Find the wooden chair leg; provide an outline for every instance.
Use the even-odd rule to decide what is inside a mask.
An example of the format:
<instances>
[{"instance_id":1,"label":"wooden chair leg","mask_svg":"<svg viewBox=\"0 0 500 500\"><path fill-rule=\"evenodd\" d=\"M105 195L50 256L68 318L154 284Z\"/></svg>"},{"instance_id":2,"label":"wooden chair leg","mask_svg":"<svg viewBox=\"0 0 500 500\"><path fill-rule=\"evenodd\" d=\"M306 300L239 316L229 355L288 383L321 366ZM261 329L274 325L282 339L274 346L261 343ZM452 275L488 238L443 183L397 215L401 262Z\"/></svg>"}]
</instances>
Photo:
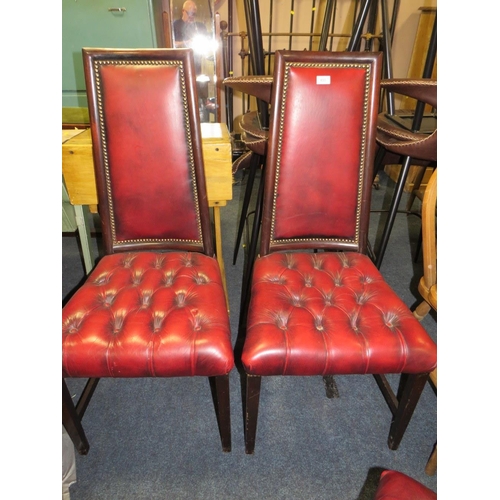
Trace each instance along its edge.
<instances>
[{"instance_id":1,"label":"wooden chair leg","mask_svg":"<svg viewBox=\"0 0 500 500\"><path fill-rule=\"evenodd\" d=\"M425 469L425 473L430 476L432 476L436 474L437 470L437 444L436 444L432 453L426 465Z\"/></svg>"},{"instance_id":2,"label":"wooden chair leg","mask_svg":"<svg viewBox=\"0 0 500 500\"><path fill-rule=\"evenodd\" d=\"M325 384L326 397L330 399L335 398L339 398L340 396L336 382L333 376L331 375L324 375L323 378L324 386Z\"/></svg>"},{"instance_id":3,"label":"wooden chair leg","mask_svg":"<svg viewBox=\"0 0 500 500\"><path fill-rule=\"evenodd\" d=\"M75 447L79 454L86 455L89 450L89 444L82 425L80 416L78 414L64 379L62 380L62 422Z\"/></svg>"},{"instance_id":4,"label":"wooden chair leg","mask_svg":"<svg viewBox=\"0 0 500 500\"><path fill-rule=\"evenodd\" d=\"M431 307L426 301L422 301L417 307L413 313L414 317L419 321L422 321L425 317L430 311Z\"/></svg>"},{"instance_id":5,"label":"wooden chair leg","mask_svg":"<svg viewBox=\"0 0 500 500\"><path fill-rule=\"evenodd\" d=\"M216 412L223 452L231 452L231 433L230 410L229 381L229 375L220 376L212 377L215 386L216 398Z\"/></svg>"},{"instance_id":6,"label":"wooden chair leg","mask_svg":"<svg viewBox=\"0 0 500 500\"><path fill-rule=\"evenodd\" d=\"M428 373L422 374L402 374L401 379L405 381L403 386L400 391L401 396L399 397L398 406L394 414L389 434L388 445L391 450L396 450L399 446L422 392L429 377Z\"/></svg>"},{"instance_id":7,"label":"wooden chair leg","mask_svg":"<svg viewBox=\"0 0 500 500\"><path fill-rule=\"evenodd\" d=\"M245 452L248 454L253 454L254 452L256 433L258 415L261 380L261 376L246 375L245 420Z\"/></svg>"}]
</instances>

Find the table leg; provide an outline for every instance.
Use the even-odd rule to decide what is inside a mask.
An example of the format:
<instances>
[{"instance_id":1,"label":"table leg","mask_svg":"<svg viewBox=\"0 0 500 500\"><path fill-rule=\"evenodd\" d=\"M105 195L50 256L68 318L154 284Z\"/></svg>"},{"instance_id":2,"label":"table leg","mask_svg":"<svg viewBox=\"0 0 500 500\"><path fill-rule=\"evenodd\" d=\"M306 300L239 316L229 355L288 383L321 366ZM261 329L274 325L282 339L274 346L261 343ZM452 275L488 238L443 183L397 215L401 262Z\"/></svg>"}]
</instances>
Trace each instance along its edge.
<instances>
[{"instance_id":1,"label":"table leg","mask_svg":"<svg viewBox=\"0 0 500 500\"><path fill-rule=\"evenodd\" d=\"M221 224L220 207L216 205L213 208L214 217L215 235L215 241L216 257L220 268L223 284L226 300L228 310L229 312L229 302L226 281L226 277L222 249Z\"/></svg>"},{"instance_id":2,"label":"table leg","mask_svg":"<svg viewBox=\"0 0 500 500\"><path fill-rule=\"evenodd\" d=\"M94 260L92 255L91 242L90 228L87 223L85 214L82 205L74 205L76 221L80 239L86 273L89 274L92 270L94 266Z\"/></svg>"}]
</instances>

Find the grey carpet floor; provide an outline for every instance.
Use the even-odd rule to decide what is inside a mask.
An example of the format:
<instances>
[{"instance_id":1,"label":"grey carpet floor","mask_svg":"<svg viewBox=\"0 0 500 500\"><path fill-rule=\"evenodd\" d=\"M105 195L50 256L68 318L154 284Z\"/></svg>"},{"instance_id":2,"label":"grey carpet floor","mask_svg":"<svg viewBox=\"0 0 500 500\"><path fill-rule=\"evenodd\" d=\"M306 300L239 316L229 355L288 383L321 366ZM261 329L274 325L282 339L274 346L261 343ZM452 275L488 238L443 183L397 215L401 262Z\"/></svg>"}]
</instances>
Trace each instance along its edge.
<instances>
[{"instance_id":1,"label":"grey carpet floor","mask_svg":"<svg viewBox=\"0 0 500 500\"><path fill-rule=\"evenodd\" d=\"M242 499L314 499L367 500L372 498L382 469L398 469L437 491L437 476L428 477L423 469L436 441L437 399L431 385L427 384L398 451L390 451L387 445L391 414L372 376L340 376L335 378L340 394L338 399L326 399L322 377L273 377L263 380L255 454L250 456L244 453L242 404L239 373L233 369L231 376L232 453L222 453L208 381L203 378L169 379L101 379L83 421L90 444L89 454L76 458L77 482L70 488L72 500L149 499ZM380 272L411 309L418 301L417 283L422 273L422 260L413 261L420 228L420 219L413 215L398 214ZM233 250L246 180L238 172L232 201L221 210L224 253L234 343L237 335L241 280L245 255L245 239L242 244L236 265L232 265ZM63 304L85 277L76 236L63 234L62 287ZM379 190L373 190L372 210L387 209L394 183L382 173ZM380 236L385 215L375 211L371 217L370 240L375 247ZM436 315L430 313L422 323L433 339L437 339ZM67 381L73 395L78 396L84 381L73 379ZM398 378L388 379L396 387ZM100 241L93 239L96 252ZM406 193L400 207L406 205Z\"/></svg>"}]
</instances>

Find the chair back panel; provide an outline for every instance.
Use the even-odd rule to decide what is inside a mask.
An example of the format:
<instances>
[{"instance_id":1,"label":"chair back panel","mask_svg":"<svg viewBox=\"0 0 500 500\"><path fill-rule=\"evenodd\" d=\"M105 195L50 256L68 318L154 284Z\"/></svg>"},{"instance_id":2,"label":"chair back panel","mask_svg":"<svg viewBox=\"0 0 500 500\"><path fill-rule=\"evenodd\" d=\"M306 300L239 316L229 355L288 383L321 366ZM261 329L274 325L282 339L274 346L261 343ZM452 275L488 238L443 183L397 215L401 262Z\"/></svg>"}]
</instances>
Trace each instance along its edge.
<instances>
[{"instance_id":1,"label":"chair back panel","mask_svg":"<svg viewBox=\"0 0 500 500\"><path fill-rule=\"evenodd\" d=\"M106 252L138 250L165 250L170 249L200 251L213 254L204 172L201 137L192 53L190 49L123 50L116 49L83 49L90 112L97 186Z\"/></svg>"},{"instance_id":2,"label":"chair back panel","mask_svg":"<svg viewBox=\"0 0 500 500\"><path fill-rule=\"evenodd\" d=\"M317 248L366 252L380 78L381 54L358 53L283 51L276 54L275 79L271 104L274 110L270 131L266 172L266 189L264 197L261 255L274 251L304 248Z\"/></svg>"}]
</instances>

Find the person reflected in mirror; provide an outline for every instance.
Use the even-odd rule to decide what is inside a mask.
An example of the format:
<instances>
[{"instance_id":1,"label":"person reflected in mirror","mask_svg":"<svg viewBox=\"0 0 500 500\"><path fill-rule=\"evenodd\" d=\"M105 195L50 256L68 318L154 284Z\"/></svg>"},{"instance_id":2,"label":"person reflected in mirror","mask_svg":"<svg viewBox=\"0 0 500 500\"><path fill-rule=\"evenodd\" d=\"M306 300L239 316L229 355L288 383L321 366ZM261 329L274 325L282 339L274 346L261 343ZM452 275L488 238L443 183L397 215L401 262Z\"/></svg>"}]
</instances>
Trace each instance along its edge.
<instances>
[{"instance_id":1,"label":"person reflected in mirror","mask_svg":"<svg viewBox=\"0 0 500 500\"><path fill-rule=\"evenodd\" d=\"M206 26L201 22L196 21L197 6L193 0L187 0L183 3L182 10L182 17L173 22L173 27L175 47L179 48L180 47L193 48L197 37L208 37L208 32Z\"/></svg>"},{"instance_id":2,"label":"person reflected in mirror","mask_svg":"<svg viewBox=\"0 0 500 500\"><path fill-rule=\"evenodd\" d=\"M187 0L183 3L182 10L182 16L173 23L174 44L176 48L191 48L194 53L194 58L195 72L197 76L197 85L199 100L199 106L200 118L202 122L209 121L209 111L206 106L208 99L208 76L204 75L202 69L202 60L211 54L207 51L210 45L209 42L211 37L204 23L196 21L197 6L193 0Z\"/></svg>"}]
</instances>

